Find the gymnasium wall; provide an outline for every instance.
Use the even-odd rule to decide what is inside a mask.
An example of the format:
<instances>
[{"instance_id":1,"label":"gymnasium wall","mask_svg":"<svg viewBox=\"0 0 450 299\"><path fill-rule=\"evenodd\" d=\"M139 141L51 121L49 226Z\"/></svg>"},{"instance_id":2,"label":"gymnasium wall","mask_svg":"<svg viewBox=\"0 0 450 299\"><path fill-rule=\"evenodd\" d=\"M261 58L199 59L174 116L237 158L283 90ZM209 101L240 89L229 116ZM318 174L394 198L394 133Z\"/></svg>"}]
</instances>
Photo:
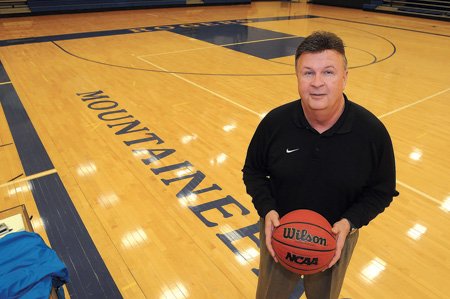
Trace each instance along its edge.
<instances>
[{"instance_id":1,"label":"gymnasium wall","mask_svg":"<svg viewBox=\"0 0 450 299\"><path fill-rule=\"evenodd\" d=\"M365 4L372 4L373 2L377 2L378 4L383 1L365 0L312 0L307 2L314 4L320 4L336 6L353 8L357 8L362 9Z\"/></svg>"},{"instance_id":2,"label":"gymnasium wall","mask_svg":"<svg viewBox=\"0 0 450 299\"><path fill-rule=\"evenodd\" d=\"M231 4L250 3L252 0L28 0L28 5L32 13L39 12L83 11L94 10L104 10L118 8L136 8L178 6L182 6L191 4L195 4L199 5L204 4Z\"/></svg>"}]
</instances>

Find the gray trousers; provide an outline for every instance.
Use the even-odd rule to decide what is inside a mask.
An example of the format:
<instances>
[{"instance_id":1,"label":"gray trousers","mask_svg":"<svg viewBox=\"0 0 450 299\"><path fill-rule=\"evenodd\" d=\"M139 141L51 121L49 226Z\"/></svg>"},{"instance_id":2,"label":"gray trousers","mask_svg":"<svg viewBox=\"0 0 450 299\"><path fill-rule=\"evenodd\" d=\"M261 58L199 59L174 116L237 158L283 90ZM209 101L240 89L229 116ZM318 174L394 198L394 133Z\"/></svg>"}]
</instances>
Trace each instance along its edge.
<instances>
[{"instance_id":1,"label":"gray trousers","mask_svg":"<svg viewBox=\"0 0 450 299\"><path fill-rule=\"evenodd\" d=\"M256 299L288 299L301 277L297 274L293 273L274 261L267 249L265 241L264 219L260 220L260 264ZM338 299L343 283L346 271L350 261L352 254L357 242L359 232L358 231L348 236L344 245L339 261L331 268L316 274L304 275L304 286L307 299Z\"/></svg>"}]
</instances>

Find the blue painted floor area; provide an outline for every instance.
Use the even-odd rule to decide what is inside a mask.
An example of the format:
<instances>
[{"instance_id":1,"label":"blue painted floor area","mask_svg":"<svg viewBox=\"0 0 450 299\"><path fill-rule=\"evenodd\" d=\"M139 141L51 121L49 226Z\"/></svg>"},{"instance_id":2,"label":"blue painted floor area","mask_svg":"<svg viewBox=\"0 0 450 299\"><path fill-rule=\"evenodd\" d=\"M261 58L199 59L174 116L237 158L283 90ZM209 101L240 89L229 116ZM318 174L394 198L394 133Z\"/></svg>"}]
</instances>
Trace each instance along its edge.
<instances>
[{"instance_id":1,"label":"blue painted floor area","mask_svg":"<svg viewBox=\"0 0 450 299\"><path fill-rule=\"evenodd\" d=\"M0 85L0 103L2 106L21 161L24 171L27 176L53 169L54 167L26 112L12 84Z\"/></svg>"},{"instance_id":2,"label":"blue painted floor area","mask_svg":"<svg viewBox=\"0 0 450 299\"><path fill-rule=\"evenodd\" d=\"M10 80L0 60L0 84L5 82L9 82Z\"/></svg>"},{"instance_id":3,"label":"blue painted floor area","mask_svg":"<svg viewBox=\"0 0 450 299\"><path fill-rule=\"evenodd\" d=\"M185 28L177 28L171 31L179 34L214 44L219 45L223 45L262 40L268 39L288 37L292 37L292 35L268 30L251 27L240 24L228 24L224 25L208 26L203 27Z\"/></svg>"},{"instance_id":4,"label":"blue painted floor area","mask_svg":"<svg viewBox=\"0 0 450 299\"><path fill-rule=\"evenodd\" d=\"M227 48L265 59L270 59L284 57L294 55L298 46L304 39L303 37L294 37L290 38L264 41L227 46L225 47Z\"/></svg>"},{"instance_id":5,"label":"blue painted floor area","mask_svg":"<svg viewBox=\"0 0 450 299\"><path fill-rule=\"evenodd\" d=\"M223 46L230 49L265 59L270 59L294 55L297 47L304 38L295 36L288 34L264 29L256 28L240 24L226 24L226 25L183 28L178 28L171 30L172 32L214 44Z\"/></svg>"},{"instance_id":6,"label":"blue painted floor area","mask_svg":"<svg viewBox=\"0 0 450 299\"><path fill-rule=\"evenodd\" d=\"M118 289L70 198L58 174L53 174L30 181L33 196L43 221L51 246L68 268L70 279L68 287L71 298L122 298ZM55 168L54 167L33 125L12 84L0 84L0 103L3 109L23 167L27 176ZM4 69L0 64L0 73L6 73Z\"/></svg>"},{"instance_id":7,"label":"blue painted floor area","mask_svg":"<svg viewBox=\"0 0 450 299\"><path fill-rule=\"evenodd\" d=\"M86 38L92 38L99 37L116 35L133 34L133 32L128 29L119 29L117 30L111 30L92 32L75 33L58 35L46 36L13 39L9 40L0 40L0 46L8 46L24 44L29 44L46 42L66 40L70 40Z\"/></svg>"},{"instance_id":8,"label":"blue painted floor area","mask_svg":"<svg viewBox=\"0 0 450 299\"><path fill-rule=\"evenodd\" d=\"M68 287L69 293L71 298L122 298L121 294L117 287L95 245L82 221L65 188L62 182L57 174L52 174L31 181L33 195L52 247L64 262L69 270L70 280Z\"/></svg>"},{"instance_id":9,"label":"blue painted floor area","mask_svg":"<svg viewBox=\"0 0 450 299\"><path fill-rule=\"evenodd\" d=\"M298 299L303 295L304 291L304 284L303 279L300 279L296 286L295 287L292 293L289 297L288 299Z\"/></svg>"}]
</instances>

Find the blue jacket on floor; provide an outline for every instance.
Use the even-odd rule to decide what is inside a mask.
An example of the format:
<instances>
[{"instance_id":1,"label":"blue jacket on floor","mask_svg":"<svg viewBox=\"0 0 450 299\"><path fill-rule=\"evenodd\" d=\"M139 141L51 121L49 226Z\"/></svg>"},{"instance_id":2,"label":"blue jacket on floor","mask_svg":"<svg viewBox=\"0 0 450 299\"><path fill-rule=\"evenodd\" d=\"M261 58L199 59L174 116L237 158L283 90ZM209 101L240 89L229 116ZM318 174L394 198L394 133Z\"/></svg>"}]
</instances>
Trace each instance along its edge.
<instances>
[{"instance_id":1,"label":"blue jacket on floor","mask_svg":"<svg viewBox=\"0 0 450 299\"><path fill-rule=\"evenodd\" d=\"M39 235L35 233L23 231L9 234L0 239L0 299L8 298L35 299L49 299L52 286L58 288L69 280L68 272L65 265L58 257L54 250L48 247Z\"/></svg>"}]
</instances>

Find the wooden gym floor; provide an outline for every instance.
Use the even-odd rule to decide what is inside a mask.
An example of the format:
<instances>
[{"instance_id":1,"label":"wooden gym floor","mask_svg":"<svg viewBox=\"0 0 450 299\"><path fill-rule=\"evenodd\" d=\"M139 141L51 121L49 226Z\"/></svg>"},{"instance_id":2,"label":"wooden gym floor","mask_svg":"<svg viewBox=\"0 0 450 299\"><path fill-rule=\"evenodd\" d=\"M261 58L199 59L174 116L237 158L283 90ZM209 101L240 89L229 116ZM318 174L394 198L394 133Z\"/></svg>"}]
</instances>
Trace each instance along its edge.
<instances>
[{"instance_id":1,"label":"wooden gym floor","mask_svg":"<svg viewBox=\"0 0 450 299\"><path fill-rule=\"evenodd\" d=\"M450 291L449 191L450 173L449 139L450 123L450 23L332 7L282 2L255 2L250 5L154 9L43 16L0 19L0 210L25 203L32 220L33 227L58 253L69 268L72 281L67 288L72 298L253 298L257 281L259 245L256 214L243 186L241 170L249 141L262 116L274 107L298 98L292 53L303 37L316 30L333 30L345 40L350 69L346 92L350 99L365 106L380 118L390 131L395 147L400 195L385 212L363 229L340 296L351 298L447 298Z\"/></svg>"}]
</instances>

